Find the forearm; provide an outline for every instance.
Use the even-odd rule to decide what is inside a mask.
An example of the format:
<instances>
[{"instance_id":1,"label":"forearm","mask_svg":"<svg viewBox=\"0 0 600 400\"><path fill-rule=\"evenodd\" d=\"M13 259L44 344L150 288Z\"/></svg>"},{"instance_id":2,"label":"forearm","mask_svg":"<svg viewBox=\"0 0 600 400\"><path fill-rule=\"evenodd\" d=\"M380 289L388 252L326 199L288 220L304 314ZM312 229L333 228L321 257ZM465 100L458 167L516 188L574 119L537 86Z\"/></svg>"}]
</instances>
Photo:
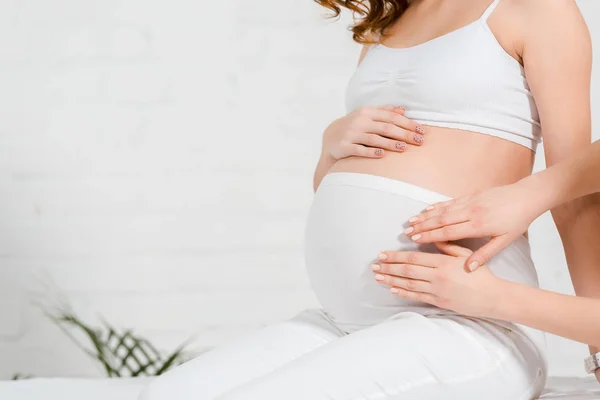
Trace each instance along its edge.
<instances>
[{"instance_id":1,"label":"forearm","mask_svg":"<svg viewBox=\"0 0 600 400\"><path fill-rule=\"evenodd\" d=\"M333 165L336 161L332 156L324 152L322 153L316 168L313 179L313 187L314 191L316 191L322 180L329 170Z\"/></svg>"},{"instance_id":2,"label":"forearm","mask_svg":"<svg viewBox=\"0 0 600 400\"><path fill-rule=\"evenodd\" d=\"M562 240L571 279L577 295L593 298L600 298L600 194L596 193L572 201L554 209L552 213ZM595 348L591 348L593 353L599 350Z\"/></svg>"},{"instance_id":3,"label":"forearm","mask_svg":"<svg viewBox=\"0 0 600 400\"><path fill-rule=\"evenodd\" d=\"M596 141L589 146L585 151L568 161L564 166L560 165L555 165L562 170L558 172L563 176L559 178L564 182L565 192L563 195L567 201L594 193L600 192L600 141Z\"/></svg>"},{"instance_id":4,"label":"forearm","mask_svg":"<svg viewBox=\"0 0 600 400\"><path fill-rule=\"evenodd\" d=\"M578 297L560 294L524 285L506 281L501 281L504 287L502 291L503 297L497 302L498 306L490 317L518 323L593 346L600 346L600 299Z\"/></svg>"},{"instance_id":5,"label":"forearm","mask_svg":"<svg viewBox=\"0 0 600 400\"><path fill-rule=\"evenodd\" d=\"M600 141L597 141L582 152L520 181L519 184L528 189L532 194L532 198L536 198L541 211L553 209L572 200L600 191Z\"/></svg>"}]
</instances>

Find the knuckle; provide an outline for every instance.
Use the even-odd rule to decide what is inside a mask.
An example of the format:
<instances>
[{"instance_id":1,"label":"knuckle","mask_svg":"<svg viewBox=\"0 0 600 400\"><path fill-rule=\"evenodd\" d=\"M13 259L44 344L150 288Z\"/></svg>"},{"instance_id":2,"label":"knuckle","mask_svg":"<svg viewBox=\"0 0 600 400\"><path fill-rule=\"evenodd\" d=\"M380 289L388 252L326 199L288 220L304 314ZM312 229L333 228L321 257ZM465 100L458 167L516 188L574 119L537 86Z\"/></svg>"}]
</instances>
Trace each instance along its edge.
<instances>
[{"instance_id":1,"label":"knuckle","mask_svg":"<svg viewBox=\"0 0 600 400\"><path fill-rule=\"evenodd\" d=\"M445 226L447 224L448 220L447 216L446 216L443 214L437 217L437 223L441 226Z\"/></svg>"},{"instance_id":2,"label":"knuckle","mask_svg":"<svg viewBox=\"0 0 600 400\"><path fill-rule=\"evenodd\" d=\"M414 291L416 288L416 281L412 280L406 280L405 283L406 288L411 291Z\"/></svg>"},{"instance_id":3,"label":"knuckle","mask_svg":"<svg viewBox=\"0 0 600 400\"><path fill-rule=\"evenodd\" d=\"M481 230L484 226L484 222L483 219L477 218L473 220L472 219L471 224L473 229L477 231Z\"/></svg>"},{"instance_id":4,"label":"knuckle","mask_svg":"<svg viewBox=\"0 0 600 400\"><path fill-rule=\"evenodd\" d=\"M413 252L409 252L407 255L407 262L410 264L416 264L418 261L418 257L417 253Z\"/></svg>"},{"instance_id":5,"label":"knuckle","mask_svg":"<svg viewBox=\"0 0 600 400\"><path fill-rule=\"evenodd\" d=\"M448 225L441 227L441 233L443 237L450 237L455 233L455 229L454 226Z\"/></svg>"},{"instance_id":6,"label":"knuckle","mask_svg":"<svg viewBox=\"0 0 600 400\"><path fill-rule=\"evenodd\" d=\"M407 264L403 264L400 268L400 272L402 276L407 277L409 278L414 276L414 270L413 266Z\"/></svg>"},{"instance_id":7,"label":"knuckle","mask_svg":"<svg viewBox=\"0 0 600 400\"><path fill-rule=\"evenodd\" d=\"M362 107L357 110L357 115L362 116L364 116L368 114L370 110L369 111L369 107Z\"/></svg>"},{"instance_id":8,"label":"knuckle","mask_svg":"<svg viewBox=\"0 0 600 400\"><path fill-rule=\"evenodd\" d=\"M391 125L387 123L383 123L381 127L381 130L383 134L389 135L392 131L392 127Z\"/></svg>"},{"instance_id":9,"label":"knuckle","mask_svg":"<svg viewBox=\"0 0 600 400\"><path fill-rule=\"evenodd\" d=\"M475 204L468 207L468 212L473 215L478 215L482 214L485 210L485 207L480 205Z\"/></svg>"},{"instance_id":10,"label":"knuckle","mask_svg":"<svg viewBox=\"0 0 600 400\"><path fill-rule=\"evenodd\" d=\"M365 155L366 149L363 147L359 145L352 145L351 147L350 154L358 156L363 156Z\"/></svg>"},{"instance_id":11,"label":"knuckle","mask_svg":"<svg viewBox=\"0 0 600 400\"><path fill-rule=\"evenodd\" d=\"M374 146L376 143L376 139L375 135L369 134L366 139L366 144L370 146Z\"/></svg>"},{"instance_id":12,"label":"knuckle","mask_svg":"<svg viewBox=\"0 0 600 400\"><path fill-rule=\"evenodd\" d=\"M387 274L389 271L389 264L378 261L379 269L377 272L381 274Z\"/></svg>"},{"instance_id":13,"label":"knuckle","mask_svg":"<svg viewBox=\"0 0 600 400\"><path fill-rule=\"evenodd\" d=\"M368 123L369 119L365 116L359 115L351 121L350 126L350 128L356 130L360 130Z\"/></svg>"},{"instance_id":14,"label":"knuckle","mask_svg":"<svg viewBox=\"0 0 600 400\"><path fill-rule=\"evenodd\" d=\"M439 283L443 283L447 282L449 278L446 272L439 268L434 272L434 280Z\"/></svg>"},{"instance_id":15,"label":"knuckle","mask_svg":"<svg viewBox=\"0 0 600 400\"><path fill-rule=\"evenodd\" d=\"M392 121L395 125L400 126L406 125L407 118L402 115L396 114L394 114L393 117Z\"/></svg>"}]
</instances>

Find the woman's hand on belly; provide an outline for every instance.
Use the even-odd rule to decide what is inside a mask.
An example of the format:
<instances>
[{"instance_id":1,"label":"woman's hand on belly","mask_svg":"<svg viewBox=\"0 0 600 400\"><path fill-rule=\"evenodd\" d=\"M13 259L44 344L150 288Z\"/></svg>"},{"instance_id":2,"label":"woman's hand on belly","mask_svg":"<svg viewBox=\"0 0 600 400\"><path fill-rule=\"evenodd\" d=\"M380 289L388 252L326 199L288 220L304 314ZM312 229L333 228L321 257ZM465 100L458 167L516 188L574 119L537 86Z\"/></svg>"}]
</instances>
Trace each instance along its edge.
<instances>
[{"instance_id":1,"label":"woman's hand on belly","mask_svg":"<svg viewBox=\"0 0 600 400\"><path fill-rule=\"evenodd\" d=\"M372 158L380 158L384 156L386 150L397 152L403 152L408 145L420 146L424 141L424 127L404 117L404 108L393 106L385 107L367 107L356 110L330 124L323 134L323 151L336 160L353 156Z\"/></svg>"},{"instance_id":2,"label":"woman's hand on belly","mask_svg":"<svg viewBox=\"0 0 600 400\"><path fill-rule=\"evenodd\" d=\"M519 236L526 232L530 224L544 212L548 209L548 196L545 191L538 187L528 184L532 177L513 184L490 189L471 196L466 196L444 202L431 205L422 213L408 220L411 226L404 232L418 244L453 241L468 238L491 237L491 240L467 258L466 263L468 270L473 271L487 262L514 241Z\"/></svg>"},{"instance_id":3,"label":"woman's hand on belly","mask_svg":"<svg viewBox=\"0 0 600 400\"><path fill-rule=\"evenodd\" d=\"M436 254L417 252L386 251L379 256L380 262L371 266L375 274L374 279L381 283L389 286L393 294L406 299L426 303L463 314L479 317L494 317L496 307L500 299L505 281L497 277L485 266L481 267L477 271L469 273L464 268L465 260L472 254L471 250L449 243L436 243L437 247L447 254Z\"/></svg>"}]
</instances>

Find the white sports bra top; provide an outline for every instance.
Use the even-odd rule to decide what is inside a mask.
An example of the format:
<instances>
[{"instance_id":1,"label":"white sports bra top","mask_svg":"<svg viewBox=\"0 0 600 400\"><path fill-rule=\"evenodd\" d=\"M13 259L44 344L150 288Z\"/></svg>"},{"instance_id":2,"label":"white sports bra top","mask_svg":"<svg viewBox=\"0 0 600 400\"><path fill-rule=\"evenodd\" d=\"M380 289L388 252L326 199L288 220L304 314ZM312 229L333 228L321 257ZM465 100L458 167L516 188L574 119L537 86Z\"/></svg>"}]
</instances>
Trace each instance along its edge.
<instances>
[{"instance_id":1,"label":"white sports bra top","mask_svg":"<svg viewBox=\"0 0 600 400\"><path fill-rule=\"evenodd\" d=\"M421 44L407 48L392 48L377 44L372 46L350 80L346 93L346 107L348 112L366 106L398 105L406 108L405 114L407 118L425 125L459 129L495 136L524 146L534 151L541 140L541 128L538 112L522 66L504 50L490 29L487 21L499 2L495 0L479 19L459 29Z\"/></svg>"}]
</instances>

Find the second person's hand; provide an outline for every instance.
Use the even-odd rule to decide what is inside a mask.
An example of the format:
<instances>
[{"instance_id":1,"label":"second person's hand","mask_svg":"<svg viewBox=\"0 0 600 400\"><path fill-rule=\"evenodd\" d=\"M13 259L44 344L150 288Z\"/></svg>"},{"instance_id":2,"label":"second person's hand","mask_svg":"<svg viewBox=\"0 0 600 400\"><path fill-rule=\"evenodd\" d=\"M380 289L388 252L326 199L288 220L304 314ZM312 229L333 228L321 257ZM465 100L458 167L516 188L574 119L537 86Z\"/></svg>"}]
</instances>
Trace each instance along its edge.
<instances>
[{"instance_id":1,"label":"second person's hand","mask_svg":"<svg viewBox=\"0 0 600 400\"><path fill-rule=\"evenodd\" d=\"M547 209L544 199L545 194L529 185L531 179L525 179L514 184L490 189L471 196L467 196L432 205L423 213L410 219L410 227L404 232L417 243L428 243L454 241L466 238L474 238L491 237L490 241L467 258L466 263L467 268L472 271L485 264L494 256L509 245L520 235L526 232L530 224Z\"/></svg>"}]
</instances>

